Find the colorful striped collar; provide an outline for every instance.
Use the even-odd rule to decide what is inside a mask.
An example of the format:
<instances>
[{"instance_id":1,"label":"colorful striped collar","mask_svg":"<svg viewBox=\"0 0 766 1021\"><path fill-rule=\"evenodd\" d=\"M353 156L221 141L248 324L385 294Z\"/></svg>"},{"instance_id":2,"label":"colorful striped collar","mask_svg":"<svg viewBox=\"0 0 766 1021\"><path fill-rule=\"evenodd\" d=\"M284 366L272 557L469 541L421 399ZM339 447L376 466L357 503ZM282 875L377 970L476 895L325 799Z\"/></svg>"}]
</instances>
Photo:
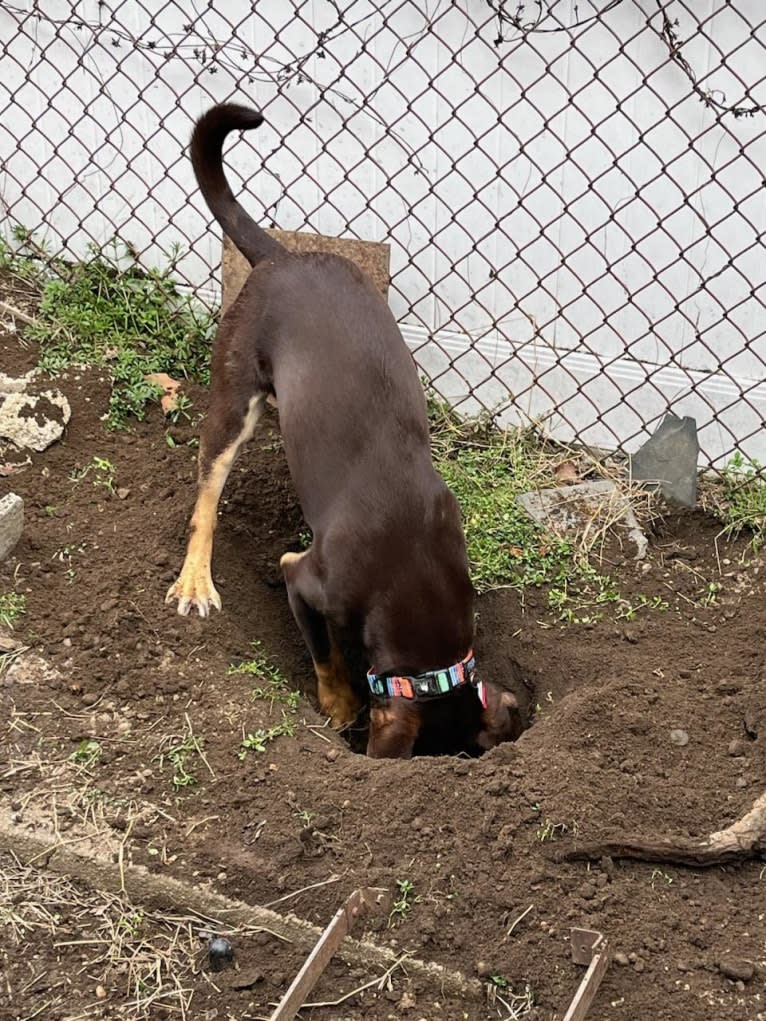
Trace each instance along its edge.
<instances>
[{"instance_id":1,"label":"colorful striped collar","mask_svg":"<svg viewBox=\"0 0 766 1021\"><path fill-rule=\"evenodd\" d=\"M399 697L412 700L427 699L446 694L468 683L476 687L482 702L486 706L484 686L476 677L476 666L473 651L469 650L465 658L458 663L446 669L430 671L413 676L389 675L376 675L373 670L368 671L367 678L372 695L385 698Z\"/></svg>"}]
</instances>

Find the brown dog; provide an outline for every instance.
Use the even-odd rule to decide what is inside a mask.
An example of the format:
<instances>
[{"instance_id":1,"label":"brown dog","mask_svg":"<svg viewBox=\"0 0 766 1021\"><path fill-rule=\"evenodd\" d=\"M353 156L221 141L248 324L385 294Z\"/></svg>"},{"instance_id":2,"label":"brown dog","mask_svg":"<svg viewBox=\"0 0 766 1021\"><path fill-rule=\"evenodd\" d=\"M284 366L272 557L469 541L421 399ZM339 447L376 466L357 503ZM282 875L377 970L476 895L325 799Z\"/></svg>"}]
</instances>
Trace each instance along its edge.
<instances>
[{"instance_id":1,"label":"brown dog","mask_svg":"<svg viewBox=\"0 0 766 1021\"><path fill-rule=\"evenodd\" d=\"M357 627L380 686L395 678L413 681L416 691L374 693L368 753L378 757L409 757L430 707L438 702L440 714L469 695L476 714L475 740L486 746L516 735L514 698L496 690L481 706L468 657L473 639L473 595L458 504L432 465L425 400L414 362L387 306L370 281L348 260L325 254L291 254L259 228L235 199L222 172L222 145L229 131L260 126L263 115L245 107L224 104L208 111L196 124L191 141L192 163L202 194L215 217L254 269L220 325L213 351L211 405L201 433L198 492L185 564L166 597L184 615L194 606L202 616L221 604L211 578L212 544L219 498L239 448L249 439L268 395L276 398L287 461L314 543L304 554L286 553L281 560L290 606L311 654L317 676L319 705L338 729L354 721L361 706L334 635L336 628Z\"/></svg>"}]
</instances>

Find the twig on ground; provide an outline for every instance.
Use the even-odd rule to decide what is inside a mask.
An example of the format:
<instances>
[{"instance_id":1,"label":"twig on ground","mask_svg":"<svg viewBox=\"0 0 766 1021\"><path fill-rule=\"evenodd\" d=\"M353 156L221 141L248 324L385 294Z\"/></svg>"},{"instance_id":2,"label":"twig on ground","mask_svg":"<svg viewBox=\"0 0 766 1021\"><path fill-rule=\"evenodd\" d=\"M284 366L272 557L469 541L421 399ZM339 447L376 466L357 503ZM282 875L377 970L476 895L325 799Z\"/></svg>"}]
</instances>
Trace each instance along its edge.
<instances>
[{"instance_id":1,"label":"twig on ground","mask_svg":"<svg viewBox=\"0 0 766 1021\"><path fill-rule=\"evenodd\" d=\"M7 302L3 300L0 300L0 308L15 318L17 318L28 325L34 326L38 325L38 321L36 319Z\"/></svg>"},{"instance_id":2,"label":"twig on ground","mask_svg":"<svg viewBox=\"0 0 766 1021\"><path fill-rule=\"evenodd\" d=\"M511 924L506 933L506 938L510 937L516 927L529 913L533 909L533 905L529 905Z\"/></svg>"},{"instance_id":3,"label":"twig on ground","mask_svg":"<svg viewBox=\"0 0 766 1021\"><path fill-rule=\"evenodd\" d=\"M303 893L313 889L319 888L339 881L342 877L336 874L332 874L328 879L301 888L263 905L265 907L269 908L288 900L298 896Z\"/></svg>"},{"instance_id":4,"label":"twig on ground","mask_svg":"<svg viewBox=\"0 0 766 1021\"><path fill-rule=\"evenodd\" d=\"M582 844L573 849L555 855L559 861L597 860L603 857L625 858L643 861L703 867L743 862L766 853L766 792L754 802L749 812L728 827L698 841L681 838L644 838L640 836L628 835Z\"/></svg>"},{"instance_id":5,"label":"twig on ground","mask_svg":"<svg viewBox=\"0 0 766 1021\"><path fill-rule=\"evenodd\" d=\"M339 1006L354 996L374 986L381 990L388 981L393 971L402 966L402 963L409 955L405 953L396 961L380 976L352 990L335 1000L325 1001L308 1002L304 1004L302 1009L311 1008L317 1008L335 1006Z\"/></svg>"}]
</instances>

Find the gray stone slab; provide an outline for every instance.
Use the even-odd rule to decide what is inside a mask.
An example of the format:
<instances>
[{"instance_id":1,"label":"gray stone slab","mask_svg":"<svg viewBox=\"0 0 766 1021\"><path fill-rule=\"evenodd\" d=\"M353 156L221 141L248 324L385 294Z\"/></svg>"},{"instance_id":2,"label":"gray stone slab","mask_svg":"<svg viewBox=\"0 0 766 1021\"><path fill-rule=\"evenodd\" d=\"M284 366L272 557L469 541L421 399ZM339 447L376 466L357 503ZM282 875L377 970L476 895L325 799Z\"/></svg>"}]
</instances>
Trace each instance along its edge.
<instances>
[{"instance_id":1,"label":"gray stone slab","mask_svg":"<svg viewBox=\"0 0 766 1021\"><path fill-rule=\"evenodd\" d=\"M631 458L631 470L632 478L659 489L666 501L688 507L694 507L696 503L699 446L695 419L689 416L680 418L670 411L652 435Z\"/></svg>"},{"instance_id":2,"label":"gray stone slab","mask_svg":"<svg viewBox=\"0 0 766 1021\"><path fill-rule=\"evenodd\" d=\"M23 500L17 494L9 493L0 499L0 561L5 560L13 550L22 535L24 522Z\"/></svg>"},{"instance_id":3,"label":"gray stone slab","mask_svg":"<svg viewBox=\"0 0 766 1021\"><path fill-rule=\"evenodd\" d=\"M645 557L648 542L637 521L629 496L614 482L607 480L597 480L566 486L530 491L517 497L518 502L532 518L550 530L559 533L581 533L592 526L594 522L621 523L628 529L629 537L635 542L637 549L636 560Z\"/></svg>"}]
</instances>

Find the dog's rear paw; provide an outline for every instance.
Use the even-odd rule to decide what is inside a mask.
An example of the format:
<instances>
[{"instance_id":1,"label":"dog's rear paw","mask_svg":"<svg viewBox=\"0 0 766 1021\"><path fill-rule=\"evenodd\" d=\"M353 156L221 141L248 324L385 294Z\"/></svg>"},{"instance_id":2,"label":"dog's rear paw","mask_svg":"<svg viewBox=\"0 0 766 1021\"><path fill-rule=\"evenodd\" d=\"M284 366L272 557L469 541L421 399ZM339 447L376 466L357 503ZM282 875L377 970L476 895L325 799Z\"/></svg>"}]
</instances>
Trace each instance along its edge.
<instances>
[{"instance_id":1,"label":"dog's rear paw","mask_svg":"<svg viewBox=\"0 0 766 1021\"><path fill-rule=\"evenodd\" d=\"M180 615L186 616L195 607L200 617L208 617L213 606L220 611L222 605L220 597L214 586L210 576L192 575L183 570L176 582L170 586L165 598L165 603L169 605L177 600L177 610Z\"/></svg>"}]
</instances>

